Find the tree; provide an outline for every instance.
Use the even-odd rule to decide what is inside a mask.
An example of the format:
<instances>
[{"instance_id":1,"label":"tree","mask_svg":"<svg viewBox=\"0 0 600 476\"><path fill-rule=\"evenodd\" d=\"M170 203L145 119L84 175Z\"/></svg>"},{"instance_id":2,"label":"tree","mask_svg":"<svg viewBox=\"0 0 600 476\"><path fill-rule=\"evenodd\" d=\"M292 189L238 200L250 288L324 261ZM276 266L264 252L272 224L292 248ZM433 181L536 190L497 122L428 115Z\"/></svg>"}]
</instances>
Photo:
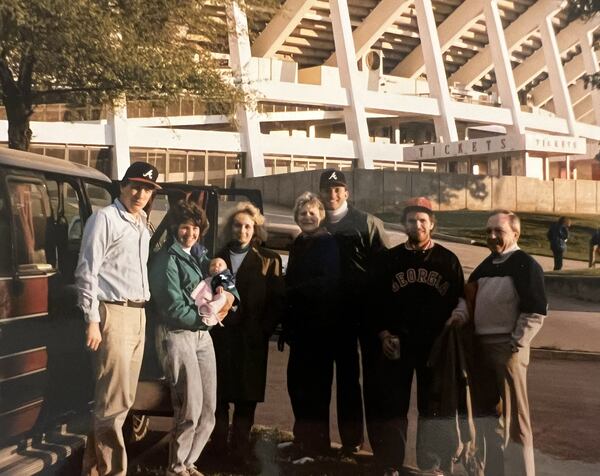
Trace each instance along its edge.
<instances>
[{"instance_id":1,"label":"tree","mask_svg":"<svg viewBox=\"0 0 600 476\"><path fill-rule=\"evenodd\" d=\"M36 104L61 101L108 103L124 95L129 99L169 99L181 94L197 95L210 103L226 109L244 98L243 93L220 74L219 66L208 51L226 51L226 26L223 7L225 0L53 0L0 0L0 97L5 107L8 120L9 147L27 150L31 139L29 122ZM258 9L276 2L276 0L247 0L246 7Z\"/></svg>"},{"instance_id":2,"label":"tree","mask_svg":"<svg viewBox=\"0 0 600 476\"><path fill-rule=\"evenodd\" d=\"M569 0L566 11L568 21L572 21L580 18L585 21L589 19L600 12L600 0ZM596 73L594 74L588 74L584 75L584 85L586 88L590 85L594 88L600 88L600 73Z\"/></svg>"}]
</instances>

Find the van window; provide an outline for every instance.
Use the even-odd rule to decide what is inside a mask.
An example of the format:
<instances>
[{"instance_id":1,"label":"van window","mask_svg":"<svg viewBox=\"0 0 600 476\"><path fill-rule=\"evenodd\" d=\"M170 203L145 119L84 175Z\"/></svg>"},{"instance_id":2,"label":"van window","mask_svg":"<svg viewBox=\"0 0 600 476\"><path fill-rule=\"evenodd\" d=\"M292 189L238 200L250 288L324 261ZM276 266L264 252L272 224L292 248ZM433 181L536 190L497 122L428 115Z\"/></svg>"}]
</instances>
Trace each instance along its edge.
<instances>
[{"instance_id":1,"label":"van window","mask_svg":"<svg viewBox=\"0 0 600 476\"><path fill-rule=\"evenodd\" d=\"M18 268L23 271L49 268L47 247L52 249L48 244L50 240L48 234L51 228L52 218L49 196L45 186L41 181L9 178L8 184L9 194L11 198L11 208L13 225L15 229L15 248Z\"/></svg>"},{"instance_id":2,"label":"van window","mask_svg":"<svg viewBox=\"0 0 600 476\"><path fill-rule=\"evenodd\" d=\"M53 212L53 218L59 224L65 223L65 230L68 230L68 241L80 240L82 236L81 198L78 192L70 182L59 182L48 179L46 184Z\"/></svg>"},{"instance_id":3,"label":"van window","mask_svg":"<svg viewBox=\"0 0 600 476\"><path fill-rule=\"evenodd\" d=\"M10 214L7 208L7 204L3 197L0 196L0 236L4 240L8 240L10 233ZM0 275L6 276L10 274L12 270L11 263L11 249L8 242L6 241L0 247Z\"/></svg>"},{"instance_id":4,"label":"van window","mask_svg":"<svg viewBox=\"0 0 600 476\"><path fill-rule=\"evenodd\" d=\"M111 195L109 191L105 188L91 183L85 182L85 188L91 204L92 212L94 212L102 208L111 204L113 200Z\"/></svg>"},{"instance_id":5,"label":"van window","mask_svg":"<svg viewBox=\"0 0 600 476\"><path fill-rule=\"evenodd\" d=\"M63 215L68 225L68 239L69 241L81 239L83 230L80 206L81 201L77 192L70 183L64 182L62 185L62 191Z\"/></svg>"}]
</instances>

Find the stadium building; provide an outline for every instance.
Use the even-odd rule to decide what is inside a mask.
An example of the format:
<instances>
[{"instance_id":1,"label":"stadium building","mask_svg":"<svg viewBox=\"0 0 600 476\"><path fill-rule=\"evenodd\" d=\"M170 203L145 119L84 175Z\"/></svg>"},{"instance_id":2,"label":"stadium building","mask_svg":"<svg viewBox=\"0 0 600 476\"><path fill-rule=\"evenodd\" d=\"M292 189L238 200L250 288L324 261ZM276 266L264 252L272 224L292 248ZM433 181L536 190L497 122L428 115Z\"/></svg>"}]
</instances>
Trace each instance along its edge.
<instances>
[{"instance_id":1,"label":"stadium building","mask_svg":"<svg viewBox=\"0 0 600 476\"><path fill-rule=\"evenodd\" d=\"M229 48L214 53L254 99L254 106L237 110L235 123L227 117L208 113L202 103L185 98L164 107L147 102L127 102L114 109L87 110L87 121L71 121L74 112L61 103L38 106L31 123L33 151L96 167L119 177L132 160L145 160L157 165L163 180L226 185L239 173L251 177L328 167L428 171L494 176L515 175L549 180L555 178L600 179L600 162L594 159L600 138L600 91L584 87L583 75L600 71L594 44L600 24L600 16L567 22L563 0L288 0L249 32L245 14L235 3L227 11L215 11L227 25ZM0 142L7 142L7 123L0 119Z\"/></svg>"}]
</instances>

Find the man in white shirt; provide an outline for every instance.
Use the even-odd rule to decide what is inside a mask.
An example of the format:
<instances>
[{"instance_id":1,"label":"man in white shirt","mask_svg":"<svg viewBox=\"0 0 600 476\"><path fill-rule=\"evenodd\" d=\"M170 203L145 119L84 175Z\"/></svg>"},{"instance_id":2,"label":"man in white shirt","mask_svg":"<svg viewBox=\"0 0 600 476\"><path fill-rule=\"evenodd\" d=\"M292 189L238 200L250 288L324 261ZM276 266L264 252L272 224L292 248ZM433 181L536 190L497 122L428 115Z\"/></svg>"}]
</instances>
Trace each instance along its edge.
<instances>
[{"instance_id":1,"label":"man in white shirt","mask_svg":"<svg viewBox=\"0 0 600 476\"><path fill-rule=\"evenodd\" d=\"M127 458L122 432L122 425L134 401L142 361L145 336L145 315L144 306L150 297L147 268L150 235L144 209L156 189L160 188L156 182L158 170L146 162L136 162L129 167L120 183L120 196L110 205L92 214L85 225L77 269L75 273L80 305L87 323L86 344L93 354L96 381L93 416L93 428L87 442L83 464L83 474L125 475L127 471Z\"/></svg>"}]
</instances>

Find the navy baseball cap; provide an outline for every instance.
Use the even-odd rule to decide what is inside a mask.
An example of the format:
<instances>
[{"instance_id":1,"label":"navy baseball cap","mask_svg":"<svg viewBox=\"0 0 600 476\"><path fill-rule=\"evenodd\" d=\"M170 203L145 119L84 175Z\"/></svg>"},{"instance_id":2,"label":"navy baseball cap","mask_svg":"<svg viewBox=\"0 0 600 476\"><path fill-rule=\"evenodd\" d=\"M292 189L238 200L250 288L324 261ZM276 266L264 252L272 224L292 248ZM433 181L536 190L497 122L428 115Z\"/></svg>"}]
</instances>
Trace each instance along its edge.
<instances>
[{"instance_id":1,"label":"navy baseball cap","mask_svg":"<svg viewBox=\"0 0 600 476\"><path fill-rule=\"evenodd\" d=\"M144 183L150 185L157 190L162 188L155 182L158 178L158 171L156 167L146 162L139 162L135 162L129 166L122 180L125 181L125 180Z\"/></svg>"},{"instance_id":2,"label":"navy baseball cap","mask_svg":"<svg viewBox=\"0 0 600 476\"><path fill-rule=\"evenodd\" d=\"M345 176L341 171L333 169L326 169L321 175L320 179L319 188L320 190L325 189L332 187L342 186L347 188L347 184Z\"/></svg>"}]
</instances>

